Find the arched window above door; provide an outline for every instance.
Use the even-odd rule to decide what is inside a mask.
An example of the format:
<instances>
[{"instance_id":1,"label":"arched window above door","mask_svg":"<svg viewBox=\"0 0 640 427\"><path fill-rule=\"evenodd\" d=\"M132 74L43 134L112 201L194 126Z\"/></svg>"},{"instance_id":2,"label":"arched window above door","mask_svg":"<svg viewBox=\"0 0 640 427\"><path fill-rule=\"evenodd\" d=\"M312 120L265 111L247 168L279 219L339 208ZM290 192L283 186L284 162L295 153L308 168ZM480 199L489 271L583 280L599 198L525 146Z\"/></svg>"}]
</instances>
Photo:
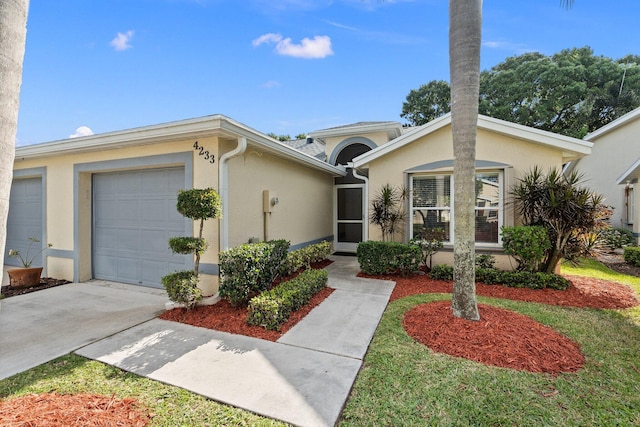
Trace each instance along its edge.
<instances>
[{"instance_id":1,"label":"arched window above door","mask_svg":"<svg viewBox=\"0 0 640 427\"><path fill-rule=\"evenodd\" d=\"M356 157L369 151L376 148L376 144L368 138L362 137L352 137L343 141L335 147L329 158L329 162L333 165L345 165Z\"/></svg>"}]
</instances>

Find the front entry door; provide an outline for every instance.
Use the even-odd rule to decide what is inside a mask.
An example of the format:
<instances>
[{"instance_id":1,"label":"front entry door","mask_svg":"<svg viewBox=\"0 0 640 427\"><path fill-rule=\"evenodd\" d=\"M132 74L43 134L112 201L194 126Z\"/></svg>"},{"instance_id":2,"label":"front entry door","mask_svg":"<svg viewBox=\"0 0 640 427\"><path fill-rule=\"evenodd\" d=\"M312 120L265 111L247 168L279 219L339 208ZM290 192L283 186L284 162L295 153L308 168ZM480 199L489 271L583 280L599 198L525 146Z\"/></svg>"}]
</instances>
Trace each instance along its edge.
<instances>
[{"instance_id":1,"label":"front entry door","mask_svg":"<svg viewBox=\"0 0 640 427\"><path fill-rule=\"evenodd\" d=\"M335 186L335 225L334 236L335 234L334 247L334 251L356 252L357 244L363 240L365 223L364 210L364 184L344 184Z\"/></svg>"}]
</instances>

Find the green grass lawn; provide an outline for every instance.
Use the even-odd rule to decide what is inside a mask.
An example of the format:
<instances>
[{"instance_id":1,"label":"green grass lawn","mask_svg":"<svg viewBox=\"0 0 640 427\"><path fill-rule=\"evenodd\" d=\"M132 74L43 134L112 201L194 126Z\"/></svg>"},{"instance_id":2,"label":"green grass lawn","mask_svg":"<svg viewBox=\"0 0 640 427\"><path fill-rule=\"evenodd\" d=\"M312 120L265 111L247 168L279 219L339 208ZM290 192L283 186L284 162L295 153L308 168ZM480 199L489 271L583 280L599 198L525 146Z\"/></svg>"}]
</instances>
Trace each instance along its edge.
<instances>
[{"instance_id":1,"label":"green grass lawn","mask_svg":"<svg viewBox=\"0 0 640 427\"><path fill-rule=\"evenodd\" d=\"M443 299L450 299L449 295L414 295L389 304L377 330L341 420L340 426L590 426L640 426L640 331L637 308L623 311L568 308L479 297L479 302L511 310L528 316L558 331L579 343L587 361L585 367L577 372L557 376L529 373L487 366L463 359L435 353L408 336L401 325L404 313L416 305ZM563 267L563 273L594 276L626 283L640 291L640 280L612 272L596 262L587 261L578 267Z\"/></svg>"},{"instance_id":2,"label":"green grass lawn","mask_svg":"<svg viewBox=\"0 0 640 427\"><path fill-rule=\"evenodd\" d=\"M417 304L450 298L449 295L431 294L407 297L390 303L377 330L340 422L340 426L425 426L429 425L464 426L640 426L640 313L638 309L620 310L603 310L568 308L480 297L479 302L511 310L529 316L578 342L588 362L579 372L559 375L536 374L486 366L463 359L435 353L412 340L405 332L401 324L404 313ZM0 399L32 393L50 392L67 393L95 393L138 398L154 415L152 426L280 426L284 424L208 400L195 394L134 375L72 354L0 381ZM614 273L596 262L586 261L578 267L563 266L563 273L603 278L627 284L640 293L640 279Z\"/></svg>"},{"instance_id":3,"label":"green grass lawn","mask_svg":"<svg viewBox=\"0 0 640 427\"><path fill-rule=\"evenodd\" d=\"M171 427L184 426L286 426L286 424L258 416L246 411L212 401L198 395L176 387L170 386L129 373L114 367L73 355L68 355L0 381L0 398L10 398L32 393L56 392L60 394L93 393L109 396L114 395L119 398L132 397L143 403L154 416L150 425Z\"/></svg>"}]
</instances>

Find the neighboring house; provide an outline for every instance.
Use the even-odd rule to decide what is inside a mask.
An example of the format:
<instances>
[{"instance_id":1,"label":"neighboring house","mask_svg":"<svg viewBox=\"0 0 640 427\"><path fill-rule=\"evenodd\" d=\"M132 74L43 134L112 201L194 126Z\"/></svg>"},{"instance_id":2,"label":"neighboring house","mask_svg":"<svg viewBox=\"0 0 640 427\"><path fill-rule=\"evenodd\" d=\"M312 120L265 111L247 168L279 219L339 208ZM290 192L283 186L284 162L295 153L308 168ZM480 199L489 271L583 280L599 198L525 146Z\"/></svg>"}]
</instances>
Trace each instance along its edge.
<instances>
[{"instance_id":1,"label":"neighboring house","mask_svg":"<svg viewBox=\"0 0 640 427\"><path fill-rule=\"evenodd\" d=\"M604 196L604 203L615 208L610 222L611 226L632 230L637 239L640 234L640 205L640 197L634 197L634 188L637 184L640 176L640 108L637 108L584 137L585 140L593 143L592 154L573 162L568 166L568 170L573 169L584 175L585 185Z\"/></svg>"},{"instance_id":2,"label":"neighboring house","mask_svg":"<svg viewBox=\"0 0 640 427\"><path fill-rule=\"evenodd\" d=\"M369 224L369 205L376 191L386 184L411 188L404 230L395 237L406 242L423 227L444 227L449 238L435 262L451 262L453 216L451 205L455 196L452 177L453 153L449 114L418 128L406 129L396 122L363 122L310 133L307 139L282 143L224 116L216 115L200 118L17 148L9 216L7 249L23 249L30 235L54 245L43 258L47 275L81 282L92 278L159 287L161 276L177 269L190 268L194 261L188 256L171 255L167 242L169 236L195 233L192 223L179 215L174 207L178 189L213 187L220 193L223 205L223 218L205 222L205 236L211 244L201 263L204 293L211 294L217 290L218 252L253 239L288 239L294 248L325 240L333 241L334 251L354 252L359 241L381 238L377 228ZM477 155L477 249L501 254L499 226L517 223L508 195L509 186L533 167L559 167L590 153L591 143L481 116L478 122ZM6 257L6 264L16 261Z\"/></svg>"}]
</instances>

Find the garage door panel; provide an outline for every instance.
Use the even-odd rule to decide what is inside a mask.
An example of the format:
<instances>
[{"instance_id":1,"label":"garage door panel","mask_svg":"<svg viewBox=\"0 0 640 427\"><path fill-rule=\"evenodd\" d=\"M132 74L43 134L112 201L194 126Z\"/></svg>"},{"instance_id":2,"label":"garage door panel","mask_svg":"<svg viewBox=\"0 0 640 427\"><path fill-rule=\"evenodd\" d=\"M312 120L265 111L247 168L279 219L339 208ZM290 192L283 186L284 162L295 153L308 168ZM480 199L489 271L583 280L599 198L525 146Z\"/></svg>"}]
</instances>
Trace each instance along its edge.
<instances>
[{"instance_id":1,"label":"garage door panel","mask_svg":"<svg viewBox=\"0 0 640 427\"><path fill-rule=\"evenodd\" d=\"M187 222L176 210L176 202L177 192L184 187L184 168L173 168L94 175L94 277L103 279L150 286L161 287L160 278L172 271L191 268L193 262L189 256L173 255L168 246L169 236L184 235Z\"/></svg>"},{"instance_id":2,"label":"garage door panel","mask_svg":"<svg viewBox=\"0 0 640 427\"><path fill-rule=\"evenodd\" d=\"M9 205L9 209L7 225L7 235L4 260L5 265L19 266L20 262L15 258L7 256L10 249L19 250L23 255L28 248L29 238L34 237L41 239L43 234L43 207L42 178L35 178L15 179L12 183ZM37 256L32 266L42 266L42 256ZM32 250L36 251L36 243Z\"/></svg>"}]
</instances>

